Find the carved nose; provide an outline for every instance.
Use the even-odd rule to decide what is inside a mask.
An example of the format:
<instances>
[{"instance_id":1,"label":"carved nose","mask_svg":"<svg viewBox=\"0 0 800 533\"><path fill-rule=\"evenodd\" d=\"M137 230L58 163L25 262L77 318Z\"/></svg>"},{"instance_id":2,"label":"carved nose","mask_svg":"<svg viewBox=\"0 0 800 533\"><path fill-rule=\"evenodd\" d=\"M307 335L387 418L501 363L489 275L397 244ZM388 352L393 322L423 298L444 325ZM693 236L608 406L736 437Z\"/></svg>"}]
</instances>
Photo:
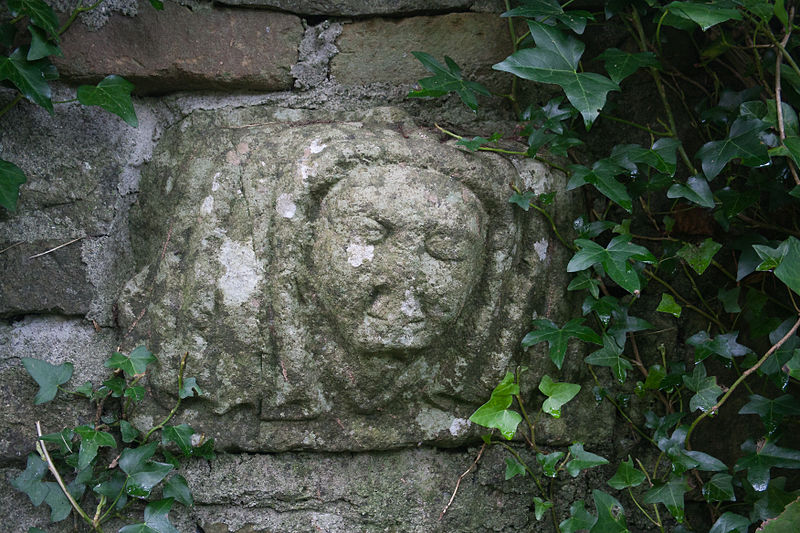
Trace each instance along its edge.
<instances>
[{"instance_id":1,"label":"carved nose","mask_svg":"<svg viewBox=\"0 0 800 533\"><path fill-rule=\"evenodd\" d=\"M408 322L415 322L423 320L425 316L422 309L422 305L419 299L413 290L409 288L402 290L393 290L385 285L377 288L368 314L372 316L386 320Z\"/></svg>"}]
</instances>

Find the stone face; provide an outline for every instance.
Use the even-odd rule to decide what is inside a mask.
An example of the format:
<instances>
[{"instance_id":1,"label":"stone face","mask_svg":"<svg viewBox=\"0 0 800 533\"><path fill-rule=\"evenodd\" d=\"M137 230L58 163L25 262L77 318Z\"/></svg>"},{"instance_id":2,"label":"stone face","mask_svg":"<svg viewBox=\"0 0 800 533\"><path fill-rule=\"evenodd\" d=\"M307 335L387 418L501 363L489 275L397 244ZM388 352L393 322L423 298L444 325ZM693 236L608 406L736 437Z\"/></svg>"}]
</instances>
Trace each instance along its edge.
<instances>
[{"instance_id":1,"label":"stone face","mask_svg":"<svg viewBox=\"0 0 800 533\"><path fill-rule=\"evenodd\" d=\"M61 46L64 56L55 61L62 78L70 82L95 82L111 74L120 75L136 84L136 94L161 94L178 90L222 89L287 90L292 88L291 66L297 61L297 49L304 33L299 18L286 14L262 11L245 11L226 9L194 11L165 1L165 10L157 11L147 6L133 18L114 14L102 28L95 32L76 24L66 35Z\"/></svg>"},{"instance_id":2,"label":"stone face","mask_svg":"<svg viewBox=\"0 0 800 533\"><path fill-rule=\"evenodd\" d=\"M272 8L299 14L316 15L348 16L371 15L390 15L455 11L469 10L503 12L503 2L496 0L223 0L219 3L230 5Z\"/></svg>"},{"instance_id":3,"label":"stone face","mask_svg":"<svg viewBox=\"0 0 800 533\"><path fill-rule=\"evenodd\" d=\"M564 307L562 294L537 285L539 279L555 280L564 273L559 254L547 251L547 230L539 218L518 216L507 201L508 182L523 180L515 166L499 156L467 153L412 124L405 115L369 113L342 118L307 112L263 109L257 112L196 112L167 132L144 175L139 203L132 211L131 239L138 273L127 285L120 306L123 328L140 318L132 346L143 342L159 355L161 368L152 381L160 403L167 407L173 399L179 358L188 351L187 376L196 376L205 394L188 405L183 419L199 430L218 439L221 446L257 451L296 450L364 450L402 447L424 442L450 446L474 439L480 430L465 420L515 362L521 360L519 345L532 312L554 317ZM535 190L555 187L559 179L539 166L524 177ZM544 422L540 438L563 438L564 428Z\"/></svg>"},{"instance_id":4,"label":"stone face","mask_svg":"<svg viewBox=\"0 0 800 533\"><path fill-rule=\"evenodd\" d=\"M509 77L491 69L492 65L503 60L512 53L507 20L494 14L456 13L440 16L423 16L400 19L376 18L345 24L342 33L337 42L339 53L331 62L331 74L337 82L347 85L355 85L379 82L400 84L416 82L418 79L432 75L410 52L417 51L427 52L444 65L444 55L451 57L461 67L464 78L488 84L491 89L506 91L511 82Z\"/></svg>"}]
</instances>

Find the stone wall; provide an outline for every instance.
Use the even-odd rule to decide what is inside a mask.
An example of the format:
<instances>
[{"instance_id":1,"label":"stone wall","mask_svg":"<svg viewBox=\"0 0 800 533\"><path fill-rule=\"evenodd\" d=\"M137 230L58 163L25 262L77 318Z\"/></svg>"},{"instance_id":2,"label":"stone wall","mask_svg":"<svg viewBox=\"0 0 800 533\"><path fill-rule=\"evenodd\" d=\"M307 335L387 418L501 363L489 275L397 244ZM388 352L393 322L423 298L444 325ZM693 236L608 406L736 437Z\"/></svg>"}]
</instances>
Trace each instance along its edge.
<instances>
[{"instance_id":1,"label":"stone wall","mask_svg":"<svg viewBox=\"0 0 800 533\"><path fill-rule=\"evenodd\" d=\"M159 356L159 367L146 381L153 398L135 413L134 424L147 425L171 406L178 359L188 351L187 375L196 376L204 394L186 402L178 418L216 440L220 454L215 461L195 460L183 468L197 503L170 513L181 532L273 531L547 531L551 524L534 520L529 478L503 482L504 454L491 448L462 484L449 512L439 520L459 477L479 452L481 429L466 421L509 368L530 366L525 396L534 408L543 400L535 388L543 373L585 385L560 419L542 417L537 426L539 444L549 450L580 440L595 452L613 454L613 412L594 403L591 381L577 364L557 371L540 346L523 353L519 342L535 316L561 321L576 304L565 291L564 266L568 258L543 220L508 204L509 184L557 194L553 209L559 225L568 228L578 205L564 191L564 177L536 162L465 152L435 128L436 123L466 135L513 131L512 113L495 99L472 114L455 96L430 101L405 98L415 81L427 74L410 52L452 56L468 76L504 93L511 80L490 68L511 53L501 2L493 0L314 1L250 0L167 2L163 12L130 0L106 3L64 35L54 100L73 99L76 85L117 73L135 83L136 130L108 113L72 104L57 105L55 117L24 101L1 119L0 154L27 173L16 215L0 211L0 391L0 522L4 530L72 531L71 519L48 527L47 514L9 486L33 448L36 420L49 431L92 420L87 402L62 396L44 408L31 405L37 387L19 363L23 356L76 363L71 385L105 378L103 362L114 349L128 351L143 343ZM556 486L555 498L572 501L598 482L592 473ZM545 101L551 89L528 87ZM14 97L3 89L0 107Z\"/></svg>"}]
</instances>

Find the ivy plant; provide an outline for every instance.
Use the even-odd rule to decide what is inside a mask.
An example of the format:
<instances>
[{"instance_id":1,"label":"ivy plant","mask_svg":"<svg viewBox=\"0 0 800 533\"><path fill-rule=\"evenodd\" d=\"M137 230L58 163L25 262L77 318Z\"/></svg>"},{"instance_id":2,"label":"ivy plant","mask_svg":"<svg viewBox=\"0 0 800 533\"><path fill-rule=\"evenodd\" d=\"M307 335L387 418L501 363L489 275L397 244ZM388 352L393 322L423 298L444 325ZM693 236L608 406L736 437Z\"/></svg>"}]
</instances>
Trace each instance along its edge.
<instances>
[{"instance_id":1,"label":"ivy plant","mask_svg":"<svg viewBox=\"0 0 800 533\"><path fill-rule=\"evenodd\" d=\"M505 4L513 53L492 68L513 75L510 93L501 95L518 113L519 124L512 132L490 132L469 140L439 125L440 130L468 152L487 151L539 159L566 174L566 190L581 190L586 201L585 213L569 228L558 228L548 210L554 192L542 196L515 186L509 202L528 213L544 216L554 235L573 254L565 269L575 276L564 290L583 295L582 309L564 322L538 316L522 341L522 349L547 349L552 365L539 379L538 396L522 398L518 373L510 372L469 420L501 434L484 436L485 443L504 447L510 454L505 478L523 475L532 479L538 493L531 503L536 521L551 513L556 531L627 532L627 521L637 512L657 530L731 532L796 529L798 491L783 476L800 468L800 450L796 449L800 368L800 172L800 79L797 5L781 0L646 1L598 1L594 12L571 8L572 1L522 0ZM659 458L654 464L643 451L617 464L605 487L592 490L593 513L583 501L554 501L545 479L576 475L609 462L576 442L567 449L544 453L535 442L535 420L525 410L526 402L540 402L536 410L547 416L560 416L572 397L592 393L598 402L609 402ZM737 396L742 434L725 435L739 444L738 455L712 457L694 430L723 410L731 411L729 400ZM474 110L489 96L461 77L458 65L447 59L451 82L425 82L408 96L425 97L455 92ZM583 362L596 383L593 392L558 380L569 342L587 343ZM656 104L645 122L636 122L623 112L627 95L647 90ZM544 103L522 101L519 88L526 81L558 85L563 95ZM683 344L673 348L653 340L663 332L639 316L659 316L674 321ZM627 34L625 44L587 53L584 36L607 31ZM618 143L603 153L591 149L593 131L605 121L620 131ZM522 441L536 453L536 464L526 464L518 450ZM706 511L689 513L688 501L705 501ZM435 58L415 53L430 70Z\"/></svg>"}]
</instances>

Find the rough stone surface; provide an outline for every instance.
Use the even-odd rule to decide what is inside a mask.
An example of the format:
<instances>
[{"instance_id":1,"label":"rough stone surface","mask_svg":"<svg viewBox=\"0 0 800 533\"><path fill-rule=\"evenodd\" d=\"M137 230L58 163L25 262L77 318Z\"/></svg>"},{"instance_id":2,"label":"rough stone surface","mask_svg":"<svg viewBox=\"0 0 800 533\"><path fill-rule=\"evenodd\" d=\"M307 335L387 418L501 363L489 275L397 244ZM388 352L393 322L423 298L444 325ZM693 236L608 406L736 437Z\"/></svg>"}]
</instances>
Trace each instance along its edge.
<instances>
[{"instance_id":1,"label":"rough stone surface","mask_svg":"<svg viewBox=\"0 0 800 533\"><path fill-rule=\"evenodd\" d=\"M272 8L299 14L339 16L390 15L460 11L489 11L497 13L504 11L503 2L499 0L334 0L330 1L324 0L221 0L220 3L229 5Z\"/></svg>"},{"instance_id":2,"label":"rough stone surface","mask_svg":"<svg viewBox=\"0 0 800 533\"><path fill-rule=\"evenodd\" d=\"M520 171L501 157L468 153L438 141L434 134L411 123L407 116L393 109L335 117L330 114L255 108L194 113L168 131L144 176L139 202L132 215L131 237L138 273L127 285L119 307L122 326L138 323L135 335L160 356L160 370L152 382L161 404L171 405L179 358L189 351L187 375L196 376L207 393L188 405L183 418L199 431L215 437L222 448L268 451L295 449L343 451L395 448L425 443L452 446L475 439L480 431L465 420L515 362L521 360L518 346L532 312L552 318L565 310L562 290L542 287L537 281L562 277L564 256L548 243L548 233L540 218L519 216L507 201L506 184L525 179L534 190L557 188L562 178L539 165ZM541 441L561 442L589 428L567 416L541 424ZM550 368L542 351L524 360L537 374ZM563 195L556 211L571 212ZM154 416L150 411L140 419L144 424Z\"/></svg>"},{"instance_id":3,"label":"rough stone surface","mask_svg":"<svg viewBox=\"0 0 800 533\"><path fill-rule=\"evenodd\" d=\"M299 49L299 60L292 68L291 72L295 79L295 87L301 89L307 89L321 85L329 79L329 67L331 58L337 54L338 50L334 44L336 39L342 33L342 23L325 22L307 28Z\"/></svg>"},{"instance_id":4,"label":"rough stone surface","mask_svg":"<svg viewBox=\"0 0 800 533\"><path fill-rule=\"evenodd\" d=\"M245 11L229 9L194 11L165 1L165 10L141 9L135 17L114 14L98 32L78 26L70 30L61 47L65 57L55 61L62 78L71 82L96 82L110 74L121 75L135 84L137 94L161 94L172 91L210 89L289 90L292 86L291 66L297 61L297 49L304 32L299 18L286 14L263 11Z\"/></svg>"},{"instance_id":5,"label":"rough stone surface","mask_svg":"<svg viewBox=\"0 0 800 533\"><path fill-rule=\"evenodd\" d=\"M378 18L359 21L344 25L342 33L336 43L340 53L331 61L331 74L337 82L346 85L357 85L379 82L412 83L421 78L432 75L410 52L415 51L427 52L443 63L445 54L452 58L461 67L464 78L486 84L491 90L507 92L511 82L510 77L491 69L492 65L503 60L512 53L507 21L493 14L456 13L440 16L424 16L398 19Z\"/></svg>"}]
</instances>

